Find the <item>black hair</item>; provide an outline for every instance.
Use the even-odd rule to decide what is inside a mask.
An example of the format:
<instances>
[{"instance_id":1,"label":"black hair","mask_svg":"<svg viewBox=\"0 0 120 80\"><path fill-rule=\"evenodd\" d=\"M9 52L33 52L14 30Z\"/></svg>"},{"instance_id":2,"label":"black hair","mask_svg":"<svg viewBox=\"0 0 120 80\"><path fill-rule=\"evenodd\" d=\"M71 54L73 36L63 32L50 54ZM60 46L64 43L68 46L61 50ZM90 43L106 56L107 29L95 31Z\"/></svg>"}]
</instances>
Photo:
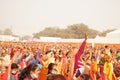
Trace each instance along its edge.
<instances>
[{"instance_id":1,"label":"black hair","mask_svg":"<svg viewBox=\"0 0 120 80\"><path fill-rule=\"evenodd\" d=\"M59 52L60 53L63 51L60 49Z\"/></svg>"},{"instance_id":2,"label":"black hair","mask_svg":"<svg viewBox=\"0 0 120 80\"><path fill-rule=\"evenodd\" d=\"M19 68L20 67L16 64L18 63L12 63L11 65L11 69Z\"/></svg>"},{"instance_id":3,"label":"black hair","mask_svg":"<svg viewBox=\"0 0 120 80\"><path fill-rule=\"evenodd\" d=\"M80 76L84 79L82 80L89 80L90 78L91 77L87 74L84 74Z\"/></svg>"},{"instance_id":4,"label":"black hair","mask_svg":"<svg viewBox=\"0 0 120 80\"><path fill-rule=\"evenodd\" d=\"M75 76L77 79L81 74L80 70L77 70L77 74L76 72Z\"/></svg>"},{"instance_id":5,"label":"black hair","mask_svg":"<svg viewBox=\"0 0 120 80\"><path fill-rule=\"evenodd\" d=\"M46 54L48 54L52 51L50 50L45 53Z\"/></svg>"},{"instance_id":6,"label":"black hair","mask_svg":"<svg viewBox=\"0 0 120 80\"><path fill-rule=\"evenodd\" d=\"M47 79L48 80L66 80L64 76L60 74L52 74L48 76Z\"/></svg>"},{"instance_id":7,"label":"black hair","mask_svg":"<svg viewBox=\"0 0 120 80\"><path fill-rule=\"evenodd\" d=\"M30 76L30 72L32 71L35 71L36 70L38 66L35 64L30 64L28 67L24 68L22 72L18 75L18 80L24 80L25 77Z\"/></svg>"},{"instance_id":8,"label":"black hair","mask_svg":"<svg viewBox=\"0 0 120 80\"><path fill-rule=\"evenodd\" d=\"M114 52L111 48L110 51L110 53L113 53Z\"/></svg>"},{"instance_id":9,"label":"black hair","mask_svg":"<svg viewBox=\"0 0 120 80\"><path fill-rule=\"evenodd\" d=\"M48 66L48 74L50 74L52 70L54 65L56 65L54 63L50 63Z\"/></svg>"},{"instance_id":10,"label":"black hair","mask_svg":"<svg viewBox=\"0 0 120 80\"><path fill-rule=\"evenodd\" d=\"M107 44L105 47L106 48L108 48Z\"/></svg>"}]
</instances>

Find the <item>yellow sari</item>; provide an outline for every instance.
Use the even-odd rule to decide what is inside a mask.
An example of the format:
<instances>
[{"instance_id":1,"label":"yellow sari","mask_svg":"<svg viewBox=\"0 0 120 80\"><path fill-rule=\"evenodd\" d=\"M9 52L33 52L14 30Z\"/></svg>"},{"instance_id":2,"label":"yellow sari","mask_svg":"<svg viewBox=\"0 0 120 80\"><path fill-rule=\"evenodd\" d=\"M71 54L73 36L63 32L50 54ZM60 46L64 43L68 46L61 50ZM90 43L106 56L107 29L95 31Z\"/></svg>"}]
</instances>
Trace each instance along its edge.
<instances>
[{"instance_id":1,"label":"yellow sari","mask_svg":"<svg viewBox=\"0 0 120 80\"><path fill-rule=\"evenodd\" d=\"M113 76L112 77L113 71L113 67L112 63L110 63L106 62L104 65L104 71L107 76L108 79L111 80L112 80Z\"/></svg>"}]
</instances>

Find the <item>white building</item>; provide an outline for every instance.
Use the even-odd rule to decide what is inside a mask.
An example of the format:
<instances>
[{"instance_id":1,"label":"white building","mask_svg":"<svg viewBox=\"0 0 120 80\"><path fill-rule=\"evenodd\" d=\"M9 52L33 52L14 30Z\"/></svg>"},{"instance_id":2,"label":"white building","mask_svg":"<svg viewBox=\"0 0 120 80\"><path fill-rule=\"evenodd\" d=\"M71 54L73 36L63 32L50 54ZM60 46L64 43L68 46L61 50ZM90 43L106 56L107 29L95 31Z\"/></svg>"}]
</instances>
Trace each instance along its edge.
<instances>
[{"instance_id":1,"label":"white building","mask_svg":"<svg viewBox=\"0 0 120 80\"><path fill-rule=\"evenodd\" d=\"M10 35L0 35L0 41L19 41L19 37L14 37Z\"/></svg>"},{"instance_id":2,"label":"white building","mask_svg":"<svg viewBox=\"0 0 120 80\"><path fill-rule=\"evenodd\" d=\"M99 37L97 36L94 41L97 43L115 43L120 44L120 29L118 30L116 30L109 33L107 33L106 37Z\"/></svg>"}]
</instances>

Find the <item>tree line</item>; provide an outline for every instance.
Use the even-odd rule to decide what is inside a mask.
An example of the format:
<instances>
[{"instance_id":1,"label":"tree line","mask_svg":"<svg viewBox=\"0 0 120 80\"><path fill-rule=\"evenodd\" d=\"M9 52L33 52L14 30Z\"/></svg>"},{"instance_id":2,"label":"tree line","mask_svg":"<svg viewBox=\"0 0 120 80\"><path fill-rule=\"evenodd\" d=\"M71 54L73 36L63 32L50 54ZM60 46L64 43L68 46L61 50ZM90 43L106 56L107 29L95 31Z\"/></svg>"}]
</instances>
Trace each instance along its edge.
<instances>
[{"instance_id":1,"label":"tree line","mask_svg":"<svg viewBox=\"0 0 120 80\"><path fill-rule=\"evenodd\" d=\"M116 30L114 29L108 29L102 32L99 31L94 29L89 28L88 26L82 23L80 24L75 24L67 26L67 28L63 29L56 27L58 28L54 27L48 27L41 31L36 33L33 33L34 38L39 38L40 36L51 37L55 37L68 38L72 38L77 39L84 38L84 33L85 35L86 31L89 36L89 38L94 38L98 35L102 36L106 36L106 34L110 32Z\"/></svg>"},{"instance_id":2,"label":"tree line","mask_svg":"<svg viewBox=\"0 0 120 80\"><path fill-rule=\"evenodd\" d=\"M0 35L13 35L13 33L11 29L9 28L7 28L3 30L0 30Z\"/></svg>"},{"instance_id":3,"label":"tree line","mask_svg":"<svg viewBox=\"0 0 120 80\"><path fill-rule=\"evenodd\" d=\"M33 37L35 38L39 38L38 39L42 36L47 37L57 37L66 38L71 39L69 38L79 39L84 38L84 34L87 33L89 36L89 38L94 38L98 35L102 36L106 36L106 34L112 31L117 30L115 29L108 29L104 31L101 32L97 30L89 28L88 25L86 25L82 23L78 24L76 24L70 25L63 29L64 28L52 27L47 27L43 30L35 33L33 33ZM9 28L7 28L3 30L0 30L0 35L10 35L19 37L19 35L17 35L13 34L12 30ZM28 38L26 37L31 37L28 35L26 35L19 38L22 39L22 40Z\"/></svg>"}]
</instances>

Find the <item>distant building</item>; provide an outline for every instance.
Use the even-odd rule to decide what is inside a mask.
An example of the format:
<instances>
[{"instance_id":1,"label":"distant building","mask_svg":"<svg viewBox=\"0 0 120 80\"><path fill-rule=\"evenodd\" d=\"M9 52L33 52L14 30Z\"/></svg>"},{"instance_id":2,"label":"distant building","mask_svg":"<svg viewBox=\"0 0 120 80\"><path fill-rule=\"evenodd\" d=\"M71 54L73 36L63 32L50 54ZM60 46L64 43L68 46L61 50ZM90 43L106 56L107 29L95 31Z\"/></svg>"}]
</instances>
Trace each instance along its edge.
<instances>
[{"instance_id":1,"label":"distant building","mask_svg":"<svg viewBox=\"0 0 120 80\"><path fill-rule=\"evenodd\" d=\"M106 37L109 38L115 38L120 40L120 29L113 31L109 33L108 33Z\"/></svg>"},{"instance_id":2,"label":"distant building","mask_svg":"<svg viewBox=\"0 0 120 80\"><path fill-rule=\"evenodd\" d=\"M15 37L10 35L0 35L0 41L19 41L19 37Z\"/></svg>"},{"instance_id":3,"label":"distant building","mask_svg":"<svg viewBox=\"0 0 120 80\"><path fill-rule=\"evenodd\" d=\"M58 42L62 39L59 37L41 37L40 36L39 41L48 42Z\"/></svg>"},{"instance_id":4,"label":"distant building","mask_svg":"<svg viewBox=\"0 0 120 80\"><path fill-rule=\"evenodd\" d=\"M106 37L102 37L96 36L95 40L94 41L94 42L101 43L115 43L120 44L120 29L107 33Z\"/></svg>"}]
</instances>

